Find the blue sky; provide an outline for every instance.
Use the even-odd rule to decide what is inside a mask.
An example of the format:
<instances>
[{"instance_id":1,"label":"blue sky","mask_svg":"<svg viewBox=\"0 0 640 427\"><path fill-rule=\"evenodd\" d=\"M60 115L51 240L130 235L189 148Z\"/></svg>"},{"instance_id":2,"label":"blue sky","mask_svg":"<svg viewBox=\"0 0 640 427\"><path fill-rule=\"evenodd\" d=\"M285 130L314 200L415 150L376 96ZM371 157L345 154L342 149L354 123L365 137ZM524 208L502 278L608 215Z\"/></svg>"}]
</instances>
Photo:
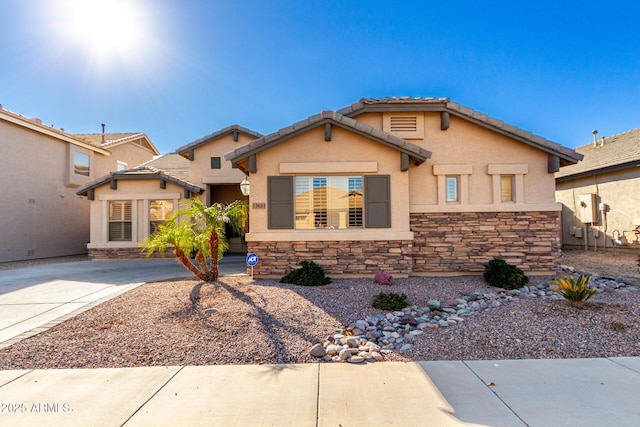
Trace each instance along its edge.
<instances>
[{"instance_id":1,"label":"blue sky","mask_svg":"<svg viewBox=\"0 0 640 427\"><path fill-rule=\"evenodd\" d=\"M107 31L112 42L98 45L91 34L69 33L74 7L92 0L1 0L0 29L0 103L5 108L73 133L100 132L100 123L106 123L107 132L145 132L164 154L232 123L266 134L324 110L337 110L366 97L397 96L442 96L569 147L590 143L593 128L606 137L640 126L640 2L564 1L519 2L515 1L308 1L110 0L134 6L109 19ZM98 21L91 23L91 33L106 31ZM124 19L125 11L136 11L132 19ZM105 9L92 14L105 17Z\"/></svg>"}]
</instances>

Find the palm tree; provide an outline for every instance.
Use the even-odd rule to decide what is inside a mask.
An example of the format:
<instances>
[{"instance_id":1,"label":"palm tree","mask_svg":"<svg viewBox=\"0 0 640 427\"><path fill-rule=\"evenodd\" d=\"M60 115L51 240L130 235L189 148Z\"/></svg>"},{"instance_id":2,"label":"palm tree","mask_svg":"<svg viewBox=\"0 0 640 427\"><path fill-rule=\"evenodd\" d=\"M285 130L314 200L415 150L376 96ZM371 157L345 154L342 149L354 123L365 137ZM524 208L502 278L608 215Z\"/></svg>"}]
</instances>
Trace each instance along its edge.
<instances>
[{"instance_id":1,"label":"palm tree","mask_svg":"<svg viewBox=\"0 0 640 427\"><path fill-rule=\"evenodd\" d=\"M217 280L219 275L218 262L228 248L228 242L225 235L225 227L228 223L237 233L246 230L248 219L248 204L243 201L236 201L226 205L219 203L215 203L208 207L198 199L193 199L188 202L187 207L178 211L142 243L148 257L156 251L164 255L168 247L173 247L176 260L199 279L208 282ZM190 256L194 259L195 263L191 261Z\"/></svg>"}]
</instances>

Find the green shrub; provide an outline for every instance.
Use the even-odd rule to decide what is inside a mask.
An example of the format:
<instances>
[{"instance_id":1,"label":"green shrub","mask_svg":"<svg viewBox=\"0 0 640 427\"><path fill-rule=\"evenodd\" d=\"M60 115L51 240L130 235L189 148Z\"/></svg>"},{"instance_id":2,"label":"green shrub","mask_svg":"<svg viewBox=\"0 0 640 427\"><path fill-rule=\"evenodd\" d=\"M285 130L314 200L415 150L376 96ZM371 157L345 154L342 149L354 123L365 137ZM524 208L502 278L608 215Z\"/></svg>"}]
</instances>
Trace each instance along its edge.
<instances>
[{"instance_id":1,"label":"green shrub","mask_svg":"<svg viewBox=\"0 0 640 427\"><path fill-rule=\"evenodd\" d=\"M515 266L509 264L505 261L499 258L495 258L488 263L484 265L485 269L484 276L485 281L491 286L498 287L508 290L521 288L527 284L529 279L523 272L522 270Z\"/></svg>"},{"instance_id":2,"label":"green shrub","mask_svg":"<svg viewBox=\"0 0 640 427\"><path fill-rule=\"evenodd\" d=\"M283 277L281 278L280 282L283 283L295 284L305 286L318 286L331 283L331 278L325 276L323 269L313 261L303 261L299 264L302 268L295 270L293 270Z\"/></svg>"},{"instance_id":3,"label":"green shrub","mask_svg":"<svg viewBox=\"0 0 640 427\"><path fill-rule=\"evenodd\" d=\"M375 295L372 304L373 307L379 309L387 311L396 311L401 310L409 305L406 301L407 296L404 294L388 293L380 292L379 294Z\"/></svg>"},{"instance_id":4,"label":"green shrub","mask_svg":"<svg viewBox=\"0 0 640 427\"><path fill-rule=\"evenodd\" d=\"M554 280L554 284L550 284L550 288L562 296L572 305L578 307L583 307L588 299L597 293L597 289L593 289L589 288L588 284L592 276L586 276L580 275L576 280L572 277L567 277Z\"/></svg>"}]
</instances>

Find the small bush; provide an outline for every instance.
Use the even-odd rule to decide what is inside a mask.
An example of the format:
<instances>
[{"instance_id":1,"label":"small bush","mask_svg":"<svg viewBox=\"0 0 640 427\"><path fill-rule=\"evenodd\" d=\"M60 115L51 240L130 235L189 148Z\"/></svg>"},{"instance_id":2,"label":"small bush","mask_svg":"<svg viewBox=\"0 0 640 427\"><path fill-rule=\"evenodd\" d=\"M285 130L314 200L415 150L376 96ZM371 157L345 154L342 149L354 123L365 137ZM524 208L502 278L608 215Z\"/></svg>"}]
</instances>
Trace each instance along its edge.
<instances>
[{"instance_id":1,"label":"small bush","mask_svg":"<svg viewBox=\"0 0 640 427\"><path fill-rule=\"evenodd\" d=\"M495 258L488 263L484 265L485 269L484 276L485 281L491 286L498 287L508 290L521 288L527 284L529 279L523 272L522 270L515 266L509 264L505 261L499 258Z\"/></svg>"},{"instance_id":2,"label":"small bush","mask_svg":"<svg viewBox=\"0 0 640 427\"><path fill-rule=\"evenodd\" d=\"M572 277L567 277L554 280L554 284L550 284L550 288L563 297L572 305L578 307L583 307L588 299L597 293L597 289L593 289L589 288L588 284L592 276L586 276L580 275L576 280Z\"/></svg>"},{"instance_id":3,"label":"small bush","mask_svg":"<svg viewBox=\"0 0 640 427\"><path fill-rule=\"evenodd\" d=\"M379 309L387 311L396 311L401 310L409 305L406 301L407 296L404 294L399 295L394 293L388 293L380 292L379 294L375 295L372 304L373 307Z\"/></svg>"},{"instance_id":4,"label":"small bush","mask_svg":"<svg viewBox=\"0 0 640 427\"><path fill-rule=\"evenodd\" d=\"M318 286L331 283L331 278L325 276L323 268L312 261L303 261L299 264L302 268L295 270L293 270L283 277L281 278L280 282L283 283L295 284L305 286Z\"/></svg>"},{"instance_id":5,"label":"small bush","mask_svg":"<svg viewBox=\"0 0 640 427\"><path fill-rule=\"evenodd\" d=\"M385 271L382 271L376 274L374 279L376 283L381 284L389 285L392 284L393 280L393 276L389 273Z\"/></svg>"}]
</instances>

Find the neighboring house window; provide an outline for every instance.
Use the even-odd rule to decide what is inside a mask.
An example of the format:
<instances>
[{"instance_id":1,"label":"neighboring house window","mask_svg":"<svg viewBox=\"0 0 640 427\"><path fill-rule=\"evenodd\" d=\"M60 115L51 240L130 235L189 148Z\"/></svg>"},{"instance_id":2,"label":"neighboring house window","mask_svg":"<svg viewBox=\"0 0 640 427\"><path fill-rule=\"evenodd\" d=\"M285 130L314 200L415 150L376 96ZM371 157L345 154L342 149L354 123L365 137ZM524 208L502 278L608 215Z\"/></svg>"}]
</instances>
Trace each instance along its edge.
<instances>
[{"instance_id":1,"label":"neighboring house window","mask_svg":"<svg viewBox=\"0 0 640 427\"><path fill-rule=\"evenodd\" d=\"M459 197L459 176L446 176L446 202L449 203L455 202L459 202L460 198Z\"/></svg>"},{"instance_id":2,"label":"neighboring house window","mask_svg":"<svg viewBox=\"0 0 640 427\"><path fill-rule=\"evenodd\" d=\"M268 176L268 229L336 229L391 228L390 175L366 175L364 176L297 176Z\"/></svg>"},{"instance_id":3,"label":"neighboring house window","mask_svg":"<svg viewBox=\"0 0 640 427\"><path fill-rule=\"evenodd\" d=\"M221 169L221 157L211 157L211 169Z\"/></svg>"},{"instance_id":4,"label":"neighboring house window","mask_svg":"<svg viewBox=\"0 0 640 427\"><path fill-rule=\"evenodd\" d=\"M295 214L296 222L295 229L310 229L327 228L331 229L362 228L363 224L363 180L361 176L350 177L344 176L314 177L295 177Z\"/></svg>"},{"instance_id":5,"label":"neighboring house window","mask_svg":"<svg viewBox=\"0 0 640 427\"><path fill-rule=\"evenodd\" d=\"M515 202L514 187L514 175L501 175L500 179L501 187L501 202Z\"/></svg>"},{"instance_id":6,"label":"neighboring house window","mask_svg":"<svg viewBox=\"0 0 640 427\"><path fill-rule=\"evenodd\" d=\"M127 169L127 163L121 161L117 161L117 171L123 171Z\"/></svg>"},{"instance_id":7,"label":"neighboring house window","mask_svg":"<svg viewBox=\"0 0 640 427\"><path fill-rule=\"evenodd\" d=\"M151 234L158 230L158 226L162 224L173 215L173 200L151 200L149 203L149 214L150 224L149 233Z\"/></svg>"},{"instance_id":8,"label":"neighboring house window","mask_svg":"<svg viewBox=\"0 0 640 427\"><path fill-rule=\"evenodd\" d=\"M109 201L109 241L132 241L132 201Z\"/></svg>"},{"instance_id":9,"label":"neighboring house window","mask_svg":"<svg viewBox=\"0 0 640 427\"><path fill-rule=\"evenodd\" d=\"M79 175L90 176L90 155L76 151L74 151L74 173Z\"/></svg>"}]
</instances>

